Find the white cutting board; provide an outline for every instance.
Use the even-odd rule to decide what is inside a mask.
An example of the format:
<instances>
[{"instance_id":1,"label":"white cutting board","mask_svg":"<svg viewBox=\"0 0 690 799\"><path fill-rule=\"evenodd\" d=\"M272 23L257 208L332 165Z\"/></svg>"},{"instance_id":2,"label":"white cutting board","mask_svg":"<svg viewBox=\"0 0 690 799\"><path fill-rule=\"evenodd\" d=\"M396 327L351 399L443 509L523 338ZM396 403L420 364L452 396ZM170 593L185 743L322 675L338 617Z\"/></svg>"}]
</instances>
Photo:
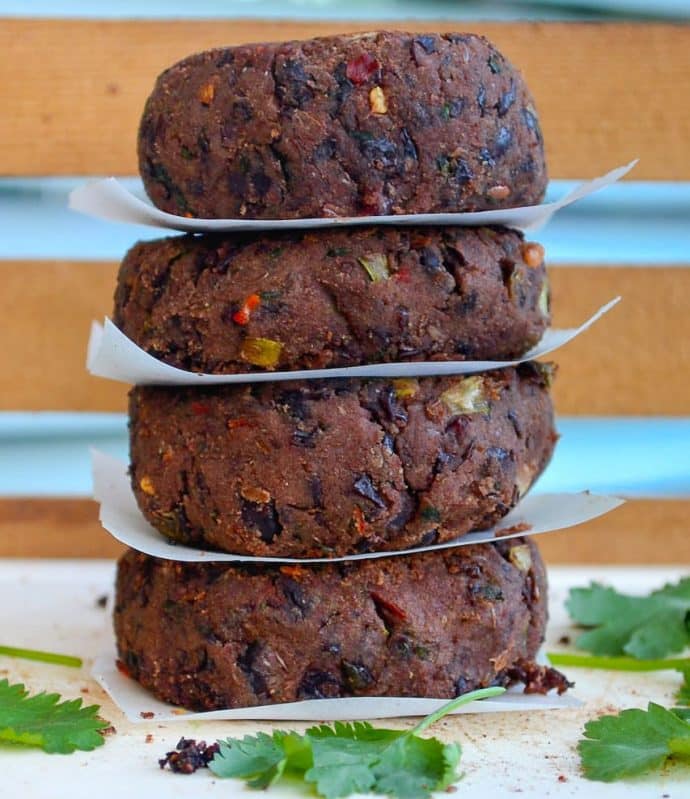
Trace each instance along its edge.
<instances>
[{"instance_id":1,"label":"white cutting board","mask_svg":"<svg viewBox=\"0 0 690 799\"><path fill-rule=\"evenodd\" d=\"M0 789L3 797L27 799L130 799L168 797L293 797L310 795L299 788L276 786L266 794L247 789L240 781L216 779L204 769L189 777L160 771L157 762L182 736L208 740L272 729L267 722L127 722L89 675L91 658L113 646L109 611L99 607L96 599L112 590L114 567L110 561L40 561L0 560L0 643L62 652L82 656L86 664L79 670L0 657L0 678L23 682L31 691L56 691L68 698L83 696L86 702L101 704L103 716L113 723L118 732L108 737L104 746L93 752L61 756L10 746L0 746ZM492 798L515 796L520 799L583 797L611 799L661 798L682 799L690 795L690 767L672 767L653 777L612 784L589 782L580 776L575 748L585 721L599 714L633 706L645 707L648 700L670 705L680 677L673 673L639 675L570 669L567 675L577 683L576 695L585 702L583 708L552 711L463 716L442 720L431 732L441 738L462 742L464 778L458 785L458 796ZM631 593L645 592L688 573L690 568L585 568L550 568L551 612L547 648L554 648L560 636L570 632L563 602L569 587L586 585L591 579L606 582ZM389 720L380 726L403 727L405 720ZM294 723L288 726L301 730L306 724Z\"/></svg>"}]
</instances>

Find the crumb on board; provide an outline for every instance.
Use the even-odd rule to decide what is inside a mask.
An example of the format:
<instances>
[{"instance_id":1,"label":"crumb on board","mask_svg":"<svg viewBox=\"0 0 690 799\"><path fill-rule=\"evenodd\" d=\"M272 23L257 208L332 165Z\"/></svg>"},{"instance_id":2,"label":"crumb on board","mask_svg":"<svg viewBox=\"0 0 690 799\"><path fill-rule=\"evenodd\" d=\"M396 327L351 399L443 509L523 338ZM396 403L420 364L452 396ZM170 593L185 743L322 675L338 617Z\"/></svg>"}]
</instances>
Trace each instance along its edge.
<instances>
[{"instance_id":1,"label":"crumb on board","mask_svg":"<svg viewBox=\"0 0 690 799\"><path fill-rule=\"evenodd\" d=\"M522 522L514 525L496 530L494 537L499 538L524 532L526 532L532 529L532 525L525 522Z\"/></svg>"},{"instance_id":2,"label":"crumb on board","mask_svg":"<svg viewBox=\"0 0 690 799\"><path fill-rule=\"evenodd\" d=\"M166 753L165 757L158 760L160 768L165 770L166 764L173 773L191 774L201 768L206 768L219 749L218 743L207 745L205 741L198 741L181 737L177 744L175 750Z\"/></svg>"}]
</instances>

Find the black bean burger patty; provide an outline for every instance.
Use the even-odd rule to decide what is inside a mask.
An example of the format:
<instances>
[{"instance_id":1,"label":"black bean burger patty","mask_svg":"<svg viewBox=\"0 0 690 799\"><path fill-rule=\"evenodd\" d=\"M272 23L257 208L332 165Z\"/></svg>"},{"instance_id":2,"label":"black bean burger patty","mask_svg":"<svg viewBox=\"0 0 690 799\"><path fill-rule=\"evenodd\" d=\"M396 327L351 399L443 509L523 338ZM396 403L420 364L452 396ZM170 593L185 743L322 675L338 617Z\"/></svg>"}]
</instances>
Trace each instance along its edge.
<instances>
[{"instance_id":1,"label":"black bean burger patty","mask_svg":"<svg viewBox=\"0 0 690 799\"><path fill-rule=\"evenodd\" d=\"M548 293L542 246L524 240L519 232L498 228L412 228L372 227L303 233L218 236L183 236L139 243L126 254L120 269L113 318L118 327L145 350L168 364L188 370L218 373L339 367L395 361L440 360L500 360L520 357L539 341L549 322Z\"/></svg>"},{"instance_id":2,"label":"black bean burger patty","mask_svg":"<svg viewBox=\"0 0 690 799\"><path fill-rule=\"evenodd\" d=\"M443 378L303 381L203 388L135 387L130 394L131 481L141 510L154 527L172 539L192 545L241 554L282 557L337 557L363 552L397 550L451 540L474 529L488 529L508 513L543 470L551 456L556 438L549 390L550 368L531 363L471 376Z\"/></svg>"},{"instance_id":3,"label":"black bean burger patty","mask_svg":"<svg viewBox=\"0 0 690 799\"><path fill-rule=\"evenodd\" d=\"M345 696L420 696L449 698L480 687L525 680L529 692L568 687L562 676L533 664L546 624L546 581L544 567L535 544L525 538L491 544L462 547L435 553L305 567L271 567L263 565L191 564L160 560L129 550L119 562L114 621L121 668L161 699L196 711Z\"/></svg>"},{"instance_id":4,"label":"black bean burger patty","mask_svg":"<svg viewBox=\"0 0 690 799\"><path fill-rule=\"evenodd\" d=\"M144 110L139 133L139 165L144 184L153 203L165 211L193 217L267 219L470 211L533 204L542 200L547 182L542 136L533 100L518 71L483 37L470 34L414 34L379 32L284 43L240 45L194 54L168 69L158 79Z\"/></svg>"}]
</instances>

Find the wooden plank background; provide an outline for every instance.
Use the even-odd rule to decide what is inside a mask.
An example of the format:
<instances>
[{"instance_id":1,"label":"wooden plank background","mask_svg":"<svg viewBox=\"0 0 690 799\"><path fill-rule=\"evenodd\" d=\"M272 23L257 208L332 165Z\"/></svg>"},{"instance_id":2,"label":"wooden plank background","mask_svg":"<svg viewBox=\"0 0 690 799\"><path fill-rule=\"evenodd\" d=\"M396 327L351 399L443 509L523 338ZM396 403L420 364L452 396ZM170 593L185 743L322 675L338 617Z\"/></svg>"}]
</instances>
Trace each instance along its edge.
<instances>
[{"instance_id":1,"label":"wooden plank background","mask_svg":"<svg viewBox=\"0 0 690 799\"><path fill-rule=\"evenodd\" d=\"M560 326L574 326L585 320L597 307L620 293L624 300L590 330L552 356L561 366L554 387L555 406L562 415L686 415L690 413L688 378L690 371L690 346L688 312L690 305L690 269L679 267L558 267L551 269L555 323ZM90 377L83 368L90 321L110 314L117 266L111 262L17 262L0 263L4 288L0 295L0 317L5 340L13 343L0 354L0 410L77 410L124 411L126 387L122 384Z\"/></svg>"},{"instance_id":2,"label":"wooden plank background","mask_svg":"<svg viewBox=\"0 0 690 799\"><path fill-rule=\"evenodd\" d=\"M688 544L687 521L690 515L690 501L676 500L633 500L605 516L570 529L538 536L537 540L546 562L587 564L606 563L651 565L687 563L690 552ZM98 521L96 504L88 500L35 499L30 501L18 499L0 499L0 557L45 557L62 558L85 557L118 557L125 548L103 530Z\"/></svg>"},{"instance_id":3,"label":"wooden plank background","mask_svg":"<svg viewBox=\"0 0 690 799\"><path fill-rule=\"evenodd\" d=\"M0 128L0 175L8 176L95 174L134 174L136 131L143 104L159 71L192 52L217 45L295 38L380 27L447 31L465 27L488 36L521 68L536 98L547 145L551 176L584 179L638 156L641 160L632 179L690 180L690 68L690 26L661 24L477 23L404 22L395 24L235 20L195 22L0 19L0 72L5 110ZM559 267L551 271L557 325L574 325L615 294L624 294L624 303L596 327L557 355L561 368L554 392L560 414L688 414L690 270L653 267ZM125 385L89 378L83 368L89 322L110 312L116 265L111 262L11 261L0 263L3 279L0 306L4 346L0 365L0 410L124 410ZM687 526L690 501L634 501L606 517L576 529L539 538L549 562L670 563L688 561ZM0 557L114 557L121 549L99 526L94 502L68 499L1 499L0 504Z\"/></svg>"},{"instance_id":4,"label":"wooden plank background","mask_svg":"<svg viewBox=\"0 0 690 799\"><path fill-rule=\"evenodd\" d=\"M98 21L8 19L0 20L0 84L3 88L4 124L0 126L0 175L20 175L106 173L132 175L135 171L135 135L143 104L159 72L191 52L225 44L298 38L383 27L446 31L465 27L488 36L522 70L536 98L548 151L551 174L562 179L591 177L638 156L640 160L634 179L690 180L690 161L687 150L690 139L690 70L688 64L690 29L687 25L618 23L446 23L438 21L382 23L233 20L193 21Z\"/></svg>"}]
</instances>

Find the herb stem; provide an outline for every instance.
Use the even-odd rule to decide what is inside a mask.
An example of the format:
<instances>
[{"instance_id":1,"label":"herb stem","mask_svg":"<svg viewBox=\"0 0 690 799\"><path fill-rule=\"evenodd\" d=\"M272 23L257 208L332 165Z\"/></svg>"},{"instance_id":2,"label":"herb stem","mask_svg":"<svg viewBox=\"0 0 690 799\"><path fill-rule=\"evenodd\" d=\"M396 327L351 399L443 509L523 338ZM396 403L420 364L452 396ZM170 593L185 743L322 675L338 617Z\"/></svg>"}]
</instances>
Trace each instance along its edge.
<instances>
[{"instance_id":1,"label":"herb stem","mask_svg":"<svg viewBox=\"0 0 690 799\"><path fill-rule=\"evenodd\" d=\"M670 670L678 670L682 671L690 669L690 658L646 659L640 659L624 656L596 656L560 653L548 653L547 656L551 664L555 666L566 666L636 672Z\"/></svg>"},{"instance_id":2,"label":"herb stem","mask_svg":"<svg viewBox=\"0 0 690 799\"><path fill-rule=\"evenodd\" d=\"M0 655L24 659L77 668L81 667L83 663L82 659L74 656L23 648L19 648L0 645Z\"/></svg>"},{"instance_id":3,"label":"herb stem","mask_svg":"<svg viewBox=\"0 0 690 799\"><path fill-rule=\"evenodd\" d=\"M690 739L684 738L673 738L668 741L668 747L671 753L678 756L686 757L690 756Z\"/></svg>"},{"instance_id":4,"label":"herb stem","mask_svg":"<svg viewBox=\"0 0 690 799\"><path fill-rule=\"evenodd\" d=\"M488 687L490 688L479 689L462 695L445 704L436 711L422 719L418 724L407 733L409 735L416 735L423 731L440 719L460 707L473 701L497 696L504 693L506 689L502 687Z\"/></svg>"}]
</instances>

